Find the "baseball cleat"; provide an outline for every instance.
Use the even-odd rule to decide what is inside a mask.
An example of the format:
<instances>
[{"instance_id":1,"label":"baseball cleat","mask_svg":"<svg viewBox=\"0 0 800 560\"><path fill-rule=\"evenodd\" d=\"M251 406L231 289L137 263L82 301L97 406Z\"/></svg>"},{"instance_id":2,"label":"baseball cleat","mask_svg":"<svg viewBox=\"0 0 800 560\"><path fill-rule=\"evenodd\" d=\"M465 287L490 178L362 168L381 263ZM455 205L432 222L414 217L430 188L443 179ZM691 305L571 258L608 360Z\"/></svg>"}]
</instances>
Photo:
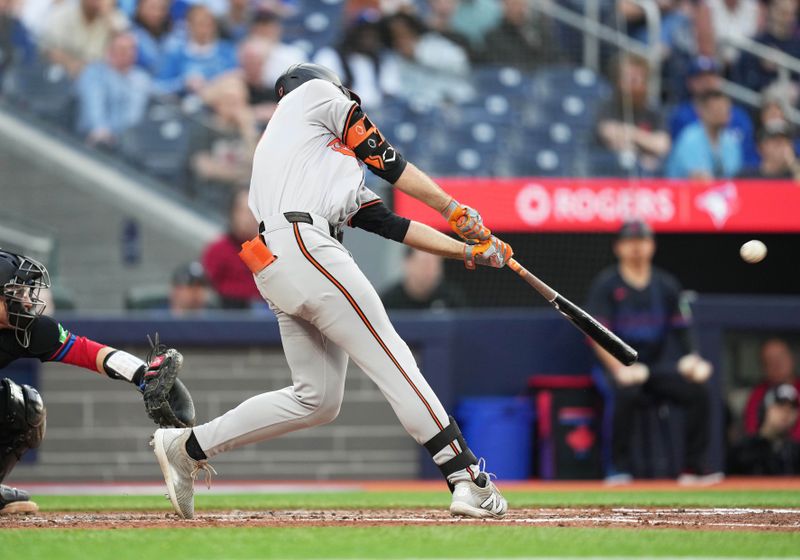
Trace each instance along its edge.
<instances>
[{"instance_id":1,"label":"baseball cleat","mask_svg":"<svg viewBox=\"0 0 800 560\"><path fill-rule=\"evenodd\" d=\"M455 484L450 509L451 515L478 518L503 518L507 512L508 504L492 481L493 474L484 472L485 461L481 458L478 464L480 471L479 477L485 481L485 486L481 487L475 481L460 481Z\"/></svg>"},{"instance_id":2,"label":"baseball cleat","mask_svg":"<svg viewBox=\"0 0 800 560\"><path fill-rule=\"evenodd\" d=\"M211 476L217 472L205 461L197 461L191 458L186 451L185 444L191 433L191 429L159 429L154 433L150 444L153 448L167 486L168 497L179 516L185 519L192 519L194 515L194 481L201 470L205 472L205 479L209 489Z\"/></svg>"},{"instance_id":3,"label":"baseball cleat","mask_svg":"<svg viewBox=\"0 0 800 560\"><path fill-rule=\"evenodd\" d=\"M37 504L30 500L30 495L25 491L3 485L0 484L0 515L15 514L23 514L36 513L39 509Z\"/></svg>"}]
</instances>

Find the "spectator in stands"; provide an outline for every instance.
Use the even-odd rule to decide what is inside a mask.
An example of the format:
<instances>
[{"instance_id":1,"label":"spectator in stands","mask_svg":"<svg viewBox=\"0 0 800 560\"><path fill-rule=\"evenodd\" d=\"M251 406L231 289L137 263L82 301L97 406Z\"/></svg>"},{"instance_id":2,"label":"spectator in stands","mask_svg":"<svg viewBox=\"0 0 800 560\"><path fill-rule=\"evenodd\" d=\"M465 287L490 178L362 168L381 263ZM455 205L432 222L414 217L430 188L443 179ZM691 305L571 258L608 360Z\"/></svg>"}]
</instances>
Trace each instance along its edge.
<instances>
[{"instance_id":1,"label":"spectator in stands","mask_svg":"<svg viewBox=\"0 0 800 560\"><path fill-rule=\"evenodd\" d=\"M597 121L597 133L603 145L608 149L618 154L631 153L635 155L638 167L650 175L656 172L669 152L671 144L670 138L665 129L663 118L659 112L649 107L647 95L649 68L648 60L637 56L622 54L615 59L612 69L612 80L615 85L615 96L600 108Z\"/></svg>"},{"instance_id":2,"label":"spectator in stands","mask_svg":"<svg viewBox=\"0 0 800 560\"><path fill-rule=\"evenodd\" d=\"M48 14L48 20L43 28L40 40L42 48L50 60L65 67L71 76L77 76L86 64L103 58L112 35L126 27L127 23L123 14L115 9L113 0L80 0L75 2L63 1Z\"/></svg>"},{"instance_id":3,"label":"spectator in stands","mask_svg":"<svg viewBox=\"0 0 800 560\"><path fill-rule=\"evenodd\" d=\"M77 132L91 145L112 146L121 133L140 122L144 114L150 94L151 80L145 71L135 66L137 50L136 38L131 32L121 32L112 37L105 60L92 63L85 67L76 83L78 106Z\"/></svg>"},{"instance_id":4,"label":"spectator in stands","mask_svg":"<svg viewBox=\"0 0 800 560\"><path fill-rule=\"evenodd\" d=\"M484 44L479 58L483 63L516 67L528 71L544 65L557 63L559 59L558 45L550 29L550 22L539 13L532 10L531 3L526 0L503 0L503 16L499 24L488 32L484 38Z\"/></svg>"},{"instance_id":5,"label":"spectator in stands","mask_svg":"<svg viewBox=\"0 0 800 560\"><path fill-rule=\"evenodd\" d=\"M196 5L190 9L187 16L188 38L170 47L159 74L159 89L164 93L200 93L210 80L236 67L237 63L235 50L231 44L218 38L218 26L211 11L203 5Z\"/></svg>"},{"instance_id":6,"label":"spectator in stands","mask_svg":"<svg viewBox=\"0 0 800 560\"><path fill-rule=\"evenodd\" d=\"M258 226L248 205L248 191L243 189L236 192L231 199L228 229L227 233L206 247L202 257L202 263L212 286L220 296L222 308L235 309L248 308L261 298L250 271L238 256L242 243L255 237L258 233Z\"/></svg>"},{"instance_id":7,"label":"spectator in stands","mask_svg":"<svg viewBox=\"0 0 800 560\"><path fill-rule=\"evenodd\" d=\"M730 474L768 476L800 474L800 443L792 439L792 432L798 423L798 409L800 402L797 389L792 384L782 384L768 390L760 404L758 415L758 429L756 433L746 437L729 452L729 470Z\"/></svg>"},{"instance_id":8,"label":"spectator in stands","mask_svg":"<svg viewBox=\"0 0 800 560\"><path fill-rule=\"evenodd\" d=\"M34 59L35 52L35 45L22 21L17 18L12 8L12 0L0 0L0 83L4 72L14 62L28 62Z\"/></svg>"},{"instance_id":9,"label":"spectator in stands","mask_svg":"<svg viewBox=\"0 0 800 560\"><path fill-rule=\"evenodd\" d=\"M260 10L254 17L248 37L256 37L266 40L270 45L270 54L264 68L264 82L269 86L273 86L282 73L291 65L306 62L307 57L304 51L296 46L283 43L283 25L281 17L277 12L270 10Z\"/></svg>"},{"instance_id":10,"label":"spectator in stands","mask_svg":"<svg viewBox=\"0 0 800 560\"><path fill-rule=\"evenodd\" d=\"M703 0L698 3L695 20L697 39L698 52L707 57L720 59L726 68L730 68L736 65L740 56L739 50L730 43L730 39L746 38L751 39L758 33L761 20L761 10L758 0Z\"/></svg>"},{"instance_id":11,"label":"spectator in stands","mask_svg":"<svg viewBox=\"0 0 800 560\"><path fill-rule=\"evenodd\" d=\"M664 59L669 58L675 51L684 52L692 52L695 47L693 33L692 11L685 0L657 0L657 4L660 12L660 43ZM641 3L628 0L618 0L616 5L618 14L624 19L628 34L637 39L648 44L651 42L648 36L647 16Z\"/></svg>"},{"instance_id":12,"label":"spectator in stands","mask_svg":"<svg viewBox=\"0 0 800 560\"><path fill-rule=\"evenodd\" d=\"M686 84L690 98L676 106L669 117L669 125L670 135L674 144L685 127L699 120L698 98L707 92L720 90L722 86L721 67L714 58L699 56L694 59L690 65ZM728 127L738 138L742 145L743 161L744 165L754 167L758 165L759 158L755 145L755 137L753 123L747 111L737 104L732 104L730 121Z\"/></svg>"},{"instance_id":13,"label":"spectator in stands","mask_svg":"<svg viewBox=\"0 0 800 560\"><path fill-rule=\"evenodd\" d=\"M790 384L800 391L800 382L795 373L795 359L791 349L785 340L778 338L773 338L765 341L761 348L761 360L763 376L763 381L754 387L748 398L744 414L744 428L747 435L756 435L760 429L759 412L766 394L770 389L783 384ZM800 421L794 425L792 432L792 439L800 444Z\"/></svg>"},{"instance_id":14,"label":"spectator in stands","mask_svg":"<svg viewBox=\"0 0 800 560\"><path fill-rule=\"evenodd\" d=\"M470 41L473 51L483 50L485 34L496 27L502 18L502 6L495 0L459 0L456 10L451 20L451 24L454 31L467 37Z\"/></svg>"},{"instance_id":15,"label":"spectator in stands","mask_svg":"<svg viewBox=\"0 0 800 560\"><path fill-rule=\"evenodd\" d=\"M798 0L769 0L767 9L766 26L765 31L755 37L755 41L762 44L779 50L795 58L800 58L800 30L798 26ZM770 85L778 79L778 67L775 63L748 53L743 53L740 59L737 72L737 80L748 88L759 91ZM792 74L792 79L797 81L797 74Z\"/></svg>"},{"instance_id":16,"label":"spectator in stands","mask_svg":"<svg viewBox=\"0 0 800 560\"><path fill-rule=\"evenodd\" d=\"M232 189L248 184L250 176L252 158L258 138L258 133L254 114L249 102L247 87L238 75L229 74L216 79L203 90L203 99L212 111L208 119L195 129L190 138L191 167L195 192L198 197L217 206L222 201L227 200Z\"/></svg>"},{"instance_id":17,"label":"spectator in stands","mask_svg":"<svg viewBox=\"0 0 800 560\"><path fill-rule=\"evenodd\" d=\"M461 47L469 54L472 60L474 53L469 38L464 34L453 27L453 19L460 5L460 0L428 0L428 6L429 10L426 17L425 22L429 30L442 36Z\"/></svg>"},{"instance_id":18,"label":"spectator in stands","mask_svg":"<svg viewBox=\"0 0 800 560\"><path fill-rule=\"evenodd\" d=\"M364 107L368 109L381 106L383 96L381 83L382 67L380 57L382 47L378 13L364 12L355 19L345 31L341 41L334 47L324 47L315 54L314 62L330 69L340 76L345 86L353 91L357 91Z\"/></svg>"},{"instance_id":19,"label":"spectator in stands","mask_svg":"<svg viewBox=\"0 0 800 560\"><path fill-rule=\"evenodd\" d=\"M446 283L444 279L444 266L443 259L436 255L411 248L407 248L405 257L403 279L381 295L385 308L390 309L437 310L458 308L466 306L466 299L459 289Z\"/></svg>"},{"instance_id":20,"label":"spectator in stands","mask_svg":"<svg viewBox=\"0 0 800 560\"><path fill-rule=\"evenodd\" d=\"M738 136L727 126L730 121L731 107L730 99L720 91L708 91L698 97L699 122L688 125L681 133L676 141L667 163L667 175L672 178L697 179L708 180L735 177L740 171L743 165L742 144Z\"/></svg>"},{"instance_id":21,"label":"spectator in stands","mask_svg":"<svg viewBox=\"0 0 800 560\"><path fill-rule=\"evenodd\" d=\"M30 34L35 38L39 38L50 19L50 15L56 7L61 4L64 0L24 0L21 4L17 3L16 13ZM15 0L12 0L13 5Z\"/></svg>"},{"instance_id":22,"label":"spectator in stands","mask_svg":"<svg viewBox=\"0 0 800 560\"><path fill-rule=\"evenodd\" d=\"M392 49L384 60L388 77L384 84L388 93L404 99L436 104L446 101L461 102L471 99L474 94L469 78L470 65L467 53L457 45L437 34L428 32L420 19L413 15L401 12L384 19L384 41Z\"/></svg>"},{"instance_id":23,"label":"spectator in stands","mask_svg":"<svg viewBox=\"0 0 800 560\"><path fill-rule=\"evenodd\" d=\"M161 66L168 48L168 43L171 37L172 23L169 12L169 0L139 0L133 19L132 31L136 37L138 49L137 64L153 76L157 76L161 70Z\"/></svg>"},{"instance_id":24,"label":"spectator in stands","mask_svg":"<svg viewBox=\"0 0 800 560\"><path fill-rule=\"evenodd\" d=\"M248 34L250 25L254 16L253 3L249 0L228 0L228 7L226 12L220 19L221 36L232 42L237 43L243 39Z\"/></svg>"},{"instance_id":25,"label":"spectator in stands","mask_svg":"<svg viewBox=\"0 0 800 560\"><path fill-rule=\"evenodd\" d=\"M773 120L767 122L759 133L759 142L758 146L761 157L760 165L756 168L747 169L738 176L744 178L781 179L792 179L800 183L800 163L797 159L790 125L783 120Z\"/></svg>"},{"instance_id":26,"label":"spectator in stands","mask_svg":"<svg viewBox=\"0 0 800 560\"><path fill-rule=\"evenodd\" d=\"M209 309L211 296L209 286L202 264L196 261L180 267L173 273L169 301L169 308L172 315L181 316Z\"/></svg>"},{"instance_id":27,"label":"spectator in stands","mask_svg":"<svg viewBox=\"0 0 800 560\"><path fill-rule=\"evenodd\" d=\"M237 51L240 70L237 71L241 76L247 88L249 102L255 121L262 128L269 120L277 107L277 99L274 92L274 87L265 83L263 70L271 52L271 45L264 39L254 37L245 39L239 46Z\"/></svg>"},{"instance_id":28,"label":"spectator in stands","mask_svg":"<svg viewBox=\"0 0 800 560\"><path fill-rule=\"evenodd\" d=\"M762 101L759 113L759 126L763 128L774 122L781 122L789 125L793 133L794 138L793 142L795 153L800 155L800 138L798 138L791 124L787 115L787 111L792 107L797 106L799 90L792 85L776 83L768 87L762 91ZM750 165L751 168L756 166Z\"/></svg>"},{"instance_id":29,"label":"spectator in stands","mask_svg":"<svg viewBox=\"0 0 800 560\"><path fill-rule=\"evenodd\" d=\"M704 460L709 441L709 394L706 382L712 371L710 364L689 350L688 325L679 308L681 286L672 275L653 266L655 242L651 228L643 221L635 220L624 223L614 244L618 264L603 271L595 278L589 291L587 310L638 351L638 362L626 367L595 344L594 349L601 367L593 369L594 381L605 400L604 421L604 437L610 440L610 457L606 458L607 482L624 484L632 479L631 420L642 396L653 396L671 401L684 408L686 415L685 429L686 453L682 483L709 483L719 478L719 473L710 473Z\"/></svg>"}]
</instances>

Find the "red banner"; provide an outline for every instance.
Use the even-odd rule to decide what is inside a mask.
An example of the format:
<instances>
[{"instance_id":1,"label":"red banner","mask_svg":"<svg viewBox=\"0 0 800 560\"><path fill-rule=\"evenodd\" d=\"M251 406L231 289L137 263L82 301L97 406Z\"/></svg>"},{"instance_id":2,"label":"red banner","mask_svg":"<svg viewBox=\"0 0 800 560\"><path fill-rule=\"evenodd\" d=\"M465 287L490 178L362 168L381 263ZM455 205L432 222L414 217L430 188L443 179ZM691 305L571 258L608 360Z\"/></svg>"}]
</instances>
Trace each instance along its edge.
<instances>
[{"instance_id":1,"label":"red banner","mask_svg":"<svg viewBox=\"0 0 800 560\"><path fill-rule=\"evenodd\" d=\"M658 232L800 232L800 186L790 181L727 180L711 183L660 180L515 178L511 179L440 179L439 184L460 202L478 209L489 227L498 232L550 231L557 232L592 231L615 231L625 219L636 217L648 221ZM395 205L396 213L441 229L448 229L438 214L414 199L396 190Z\"/></svg>"}]
</instances>

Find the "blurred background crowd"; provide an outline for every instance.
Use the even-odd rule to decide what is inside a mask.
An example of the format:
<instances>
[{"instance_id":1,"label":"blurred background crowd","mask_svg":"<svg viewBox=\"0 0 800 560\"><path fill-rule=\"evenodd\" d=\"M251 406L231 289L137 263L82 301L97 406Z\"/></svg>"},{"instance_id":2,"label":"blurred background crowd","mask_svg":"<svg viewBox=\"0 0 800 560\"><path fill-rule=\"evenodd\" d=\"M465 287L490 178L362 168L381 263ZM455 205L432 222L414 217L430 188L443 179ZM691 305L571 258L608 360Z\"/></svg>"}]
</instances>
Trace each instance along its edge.
<instances>
[{"instance_id":1,"label":"blurred background crowd","mask_svg":"<svg viewBox=\"0 0 800 560\"><path fill-rule=\"evenodd\" d=\"M369 114L411 159L434 174L498 176L625 176L793 178L799 174L795 145L798 62L793 57L800 55L797 2L793 0L661 0L645 3L624 0L292 0L0 0L0 78L6 100L56 123L88 145L130 161L214 209L225 205L232 189L248 183L250 155L276 104L272 86L277 76L292 63L311 61L326 65L341 75L345 84L359 93ZM591 5L598 22L649 48L620 50L598 42L562 20L567 7L582 15Z\"/></svg>"}]
</instances>

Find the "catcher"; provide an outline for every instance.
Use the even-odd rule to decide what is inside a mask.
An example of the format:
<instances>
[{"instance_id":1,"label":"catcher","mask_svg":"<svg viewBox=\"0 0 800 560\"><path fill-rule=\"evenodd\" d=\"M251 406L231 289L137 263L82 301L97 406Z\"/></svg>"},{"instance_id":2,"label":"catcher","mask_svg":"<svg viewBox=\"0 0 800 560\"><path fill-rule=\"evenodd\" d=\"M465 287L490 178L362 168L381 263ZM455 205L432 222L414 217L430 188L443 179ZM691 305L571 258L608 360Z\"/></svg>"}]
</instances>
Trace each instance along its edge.
<instances>
[{"instance_id":1,"label":"catcher","mask_svg":"<svg viewBox=\"0 0 800 560\"><path fill-rule=\"evenodd\" d=\"M43 362L60 362L81 367L133 383L143 394L147 414L160 426L185 427L194 426L195 416L193 401L185 386L177 378L183 359L179 352L159 344L157 335L145 362L130 354L71 333L52 319L42 315L46 304L40 299L40 289L50 287L49 275L45 267L34 259L0 249L0 370L18 358L36 358ZM33 388L5 378L0 380L0 514L37 512L38 508L27 492L1 484L27 450L38 447L45 435L46 411L41 395Z\"/></svg>"}]
</instances>

